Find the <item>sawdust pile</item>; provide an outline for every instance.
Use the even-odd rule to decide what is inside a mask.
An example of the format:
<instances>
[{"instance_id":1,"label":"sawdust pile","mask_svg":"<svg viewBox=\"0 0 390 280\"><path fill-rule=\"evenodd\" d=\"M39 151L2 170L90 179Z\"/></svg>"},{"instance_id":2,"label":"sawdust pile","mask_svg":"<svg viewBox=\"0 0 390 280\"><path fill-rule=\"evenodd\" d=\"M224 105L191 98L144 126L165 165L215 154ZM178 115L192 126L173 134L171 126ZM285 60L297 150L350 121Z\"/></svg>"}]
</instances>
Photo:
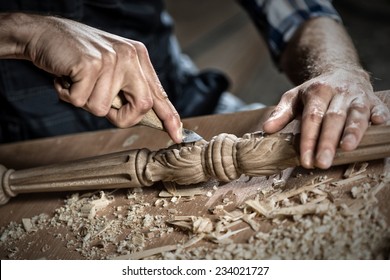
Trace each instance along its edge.
<instances>
[{"instance_id":1,"label":"sawdust pile","mask_svg":"<svg viewBox=\"0 0 390 280\"><path fill-rule=\"evenodd\" d=\"M22 219L27 221L30 226L26 227L26 222L20 223L11 222L6 228L1 228L0 246L7 247L9 252L8 259L17 258L17 253L23 249L14 246L33 233L39 235L39 230L53 231L56 238L61 240L69 250L75 250L83 257L87 259L104 259L108 257L109 253L115 255L129 254L138 251L142 251L145 245L145 240L149 237L158 238L173 231L172 227L167 226L164 216L158 215L151 216L144 209L151 206L143 200L142 189L133 189L128 193L126 206L117 206L114 210L109 207L113 200L111 196L103 192L80 195L76 193L64 201L64 206L56 209L52 218L44 214L28 219ZM108 210L106 214L102 214L101 210ZM145 237L145 232L149 233ZM65 230L66 234L61 233Z\"/></svg>"},{"instance_id":2,"label":"sawdust pile","mask_svg":"<svg viewBox=\"0 0 390 280\"><path fill-rule=\"evenodd\" d=\"M378 211L368 207L356 214L350 215L332 205L328 213L321 217L314 215L299 219L293 223L287 223L283 226L277 227L266 233L258 232L245 243L237 244L230 240L224 244L220 244L215 248L203 246L187 250L179 250L173 253L169 252L163 253L162 259L197 259L201 258L212 259L299 259L303 260L308 259L385 259L389 258L388 252L389 240L389 231L386 224L380 217Z\"/></svg>"},{"instance_id":3,"label":"sawdust pile","mask_svg":"<svg viewBox=\"0 0 390 280\"><path fill-rule=\"evenodd\" d=\"M160 194L152 205L144 201L142 189L129 190L125 203L113 206L113 196L104 192L80 195L75 193L65 201L64 205L56 210L53 217L43 214L31 218L23 219L21 223L12 222L0 231L0 247L8 250L8 258L17 259L21 249L16 245L28 237L38 235L43 230L52 229L53 234L70 250L77 251L83 258L90 259L384 259L389 258L390 238L390 231L379 209L376 195L389 186L390 174L379 176L370 176L360 171L353 174L347 174L345 179L339 180L319 176L309 184L292 189L279 182L269 189L260 188L258 194L233 210L226 210L232 202L225 197L220 205L215 205L208 216L181 215L175 207L190 200L196 195L210 196L213 189L202 193L201 189L195 189L188 197L172 186ZM162 237L171 236L173 234L182 234L181 242L160 247L152 246ZM242 234L247 237L244 242L237 243L232 239Z\"/></svg>"},{"instance_id":4,"label":"sawdust pile","mask_svg":"<svg viewBox=\"0 0 390 280\"><path fill-rule=\"evenodd\" d=\"M278 192L266 193L264 198L259 196L246 202L248 207L243 208L241 216L236 210L235 216L248 223L255 231L259 227L252 217L254 213L272 221L274 225L270 231L266 232L258 231L250 237L247 243L234 243L231 239L217 240L218 246L214 247L206 246L199 246L189 250L179 249L175 252L166 252L162 254L162 259L197 259L201 258L212 259L349 259L390 259L390 231L383 216L379 211L376 196L390 181L390 174L377 177L370 177L368 182L352 186L350 193L352 200L347 203L338 203L337 196L341 195L331 186L346 184L361 179L362 177L352 177L329 184L333 180L325 178L319 178L318 182L282 193ZM224 215L223 219L229 219L232 215Z\"/></svg>"}]
</instances>

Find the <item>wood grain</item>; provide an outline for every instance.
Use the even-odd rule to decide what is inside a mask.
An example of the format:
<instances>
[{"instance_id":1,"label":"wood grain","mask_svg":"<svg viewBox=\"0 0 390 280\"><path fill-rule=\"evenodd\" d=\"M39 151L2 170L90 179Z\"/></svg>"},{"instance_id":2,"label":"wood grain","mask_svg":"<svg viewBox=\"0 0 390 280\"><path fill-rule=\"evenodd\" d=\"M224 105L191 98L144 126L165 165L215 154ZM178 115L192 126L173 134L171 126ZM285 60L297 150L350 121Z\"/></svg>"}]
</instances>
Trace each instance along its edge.
<instances>
[{"instance_id":1,"label":"wood grain","mask_svg":"<svg viewBox=\"0 0 390 280\"><path fill-rule=\"evenodd\" d=\"M116 129L57 137L10 144L0 145L0 163L9 168L21 169L73 160L115 152L146 147L153 150L168 147L171 143L167 135L163 132L143 127L136 127L128 129ZM273 184L273 178L261 177L251 179L245 178L224 184L219 184L218 188L214 190L215 182L211 181L197 186L203 188L205 192L212 191L212 196L196 196L193 200L174 206L180 215L190 215L207 216L210 209L221 203L223 199L229 198L232 203L230 209L258 193L259 188L267 188ZM272 109L272 108L225 115L206 116L184 120L184 126L195 131L209 140L214 136L223 132L239 135L260 130L262 124ZM62 205L64 200L70 193L59 193L33 194L22 194L0 208L0 227L4 227L12 221L20 222L24 218L29 218L42 213L53 215L53 211ZM53 232L43 230L19 242L17 246L26 249L19 253L19 258L34 259L42 258L57 259L79 259L83 258L80 254L65 247L63 242L53 237ZM308 171L298 168L287 169L276 179L283 179L291 187L304 185L318 176L326 176L330 178L341 178L346 166L338 166L325 171L318 170ZM157 239L145 249L175 244L187 239L186 234L174 233ZM390 164L386 159L370 162L367 172L371 174L381 174L385 170L390 172ZM145 202L154 203L164 185L158 183L144 190L142 196ZM388 198L388 191L378 198L383 212L390 222ZM114 209L118 205L124 205L126 193L122 191L118 191L112 194L116 201L109 209ZM233 237L236 242L243 242L251 236L252 231L244 231L238 235ZM390 106L389 91L377 93ZM298 123L294 122L284 130L297 132ZM6 259L9 252L0 247L0 259ZM155 207L150 207L150 214L162 213ZM44 252L41 249L44 244L49 244L51 248ZM296 174L305 174L302 178ZM63 234L68 233L64 227Z\"/></svg>"}]
</instances>

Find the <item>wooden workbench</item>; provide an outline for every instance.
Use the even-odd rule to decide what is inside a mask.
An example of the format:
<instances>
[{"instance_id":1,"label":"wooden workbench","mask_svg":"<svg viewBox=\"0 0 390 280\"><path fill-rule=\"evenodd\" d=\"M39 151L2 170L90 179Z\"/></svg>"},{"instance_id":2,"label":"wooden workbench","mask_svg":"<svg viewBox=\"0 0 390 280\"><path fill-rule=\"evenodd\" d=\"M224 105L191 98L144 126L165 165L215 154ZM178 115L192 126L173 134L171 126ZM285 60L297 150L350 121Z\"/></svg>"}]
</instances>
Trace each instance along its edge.
<instances>
[{"instance_id":1,"label":"wooden workbench","mask_svg":"<svg viewBox=\"0 0 390 280\"><path fill-rule=\"evenodd\" d=\"M12 168L17 170L78 159L115 152L146 147L153 150L169 146L171 142L165 133L142 127L135 127L128 129L116 129L78 134L9 144L0 145L0 163L8 168ZM172 202L170 198L166 199L169 203L167 208L156 204L160 191L164 189L163 184L159 183L147 188L137 195L144 205L146 213L153 215L162 215L163 219L171 218L173 214L177 216L209 216L212 220L213 214L209 211L218 205L225 204L225 210L232 210L248 199L253 198L259 193L259 189L269 187L275 182L275 178L260 177L251 179L245 178L226 184L220 184L216 182L209 182L192 187L202 188L203 194L190 199L179 198L179 202ZM59 227L49 227L32 231L19 239L10 241L0 242L0 259L14 258L19 259L82 259L86 258L73 247L67 245L74 235L69 226L64 225ZM245 133L261 130L261 125L270 112L271 108L263 109L232 114L207 116L184 120L184 126L197 132L207 140L213 136L223 132L230 133L241 136ZM44 213L51 217L64 205L64 199L69 197L72 193L47 193L43 194L24 194L11 199L9 203L0 207L0 237L11 222L21 223L23 218L30 218ZM289 188L306 184L319 176L337 178L341 178L347 166L332 167L328 171L318 170L309 171L298 168L285 170L281 177ZM147 249L184 243L192 237L185 231L176 229L163 234L151 234L144 228L141 233L147 236L143 249ZM131 190L118 190L108 193L113 200L106 208L97 213L97 217L104 217L113 221L118 218L114 211L128 207L132 202L128 198ZM373 174L381 174L390 169L386 159L370 162L366 172ZM388 188L379 196L379 203L388 223L390 222L390 208L388 203L390 195ZM254 229L248 229L232 237L235 242L245 242L255 234ZM390 92L381 92L377 94L390 106ZM135 230L130 228L121 235L122 240L129 240L128 232ZM106 248L108 257L114 257L115 253ZM287 129L296 130L296 124L292 123ZM266 231L270 225L260 223ZM208 246L208 241L201 241L202 246ZM239 227L248 226L243 222ZM295 176L301 173L305 176Z\"/></svg>"}]
</instances>

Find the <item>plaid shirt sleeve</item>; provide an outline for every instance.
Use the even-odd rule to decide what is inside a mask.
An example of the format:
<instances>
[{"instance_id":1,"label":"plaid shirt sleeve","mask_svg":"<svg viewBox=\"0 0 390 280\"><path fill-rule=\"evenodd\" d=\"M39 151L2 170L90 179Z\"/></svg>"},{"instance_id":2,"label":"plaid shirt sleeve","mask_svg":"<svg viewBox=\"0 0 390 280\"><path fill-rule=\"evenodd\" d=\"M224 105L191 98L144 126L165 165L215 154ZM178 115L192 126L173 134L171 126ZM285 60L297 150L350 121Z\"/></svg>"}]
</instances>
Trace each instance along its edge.
<instances>
[{"instance_id":1,"label":"plaid shirt sleeve","mask_svg":"<svg viewBox=\"0 0 390 280\"><path fill-rule=\"evenodd\" d=\"M237 0L244 7L251 17L257 27L265 38L271 53L274 61L278 61L281 53L285 46L299 26L305 21L311 18L324 16L329 17L337 21L342 22L340 17L332 5L330 0Z\"/></svg>"}]
</instances>

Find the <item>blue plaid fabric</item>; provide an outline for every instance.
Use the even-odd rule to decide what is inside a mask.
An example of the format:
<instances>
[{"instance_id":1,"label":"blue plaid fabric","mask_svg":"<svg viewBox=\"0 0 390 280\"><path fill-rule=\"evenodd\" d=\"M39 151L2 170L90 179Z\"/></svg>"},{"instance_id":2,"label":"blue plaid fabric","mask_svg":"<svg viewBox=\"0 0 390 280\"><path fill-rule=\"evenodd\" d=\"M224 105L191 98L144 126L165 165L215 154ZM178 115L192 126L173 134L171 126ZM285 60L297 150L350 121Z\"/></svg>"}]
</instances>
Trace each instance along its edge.
<instances>
[{"instance_id":1,"label":"blue plaid fabric","mask_svg":"<svg viewBox=\"0 0 390 280\"><path fill-rule=\"evenodd\" d=\"M260 31L266 40L273 58L277 62L279 59L280 55L286 44L300 25L305 21L311 18L324 16L329 17L337 21L342 22L340 17L332 5L331 1L323 0L238 0L239 3L245 8Z\"/></svg>"}]
</instances>

